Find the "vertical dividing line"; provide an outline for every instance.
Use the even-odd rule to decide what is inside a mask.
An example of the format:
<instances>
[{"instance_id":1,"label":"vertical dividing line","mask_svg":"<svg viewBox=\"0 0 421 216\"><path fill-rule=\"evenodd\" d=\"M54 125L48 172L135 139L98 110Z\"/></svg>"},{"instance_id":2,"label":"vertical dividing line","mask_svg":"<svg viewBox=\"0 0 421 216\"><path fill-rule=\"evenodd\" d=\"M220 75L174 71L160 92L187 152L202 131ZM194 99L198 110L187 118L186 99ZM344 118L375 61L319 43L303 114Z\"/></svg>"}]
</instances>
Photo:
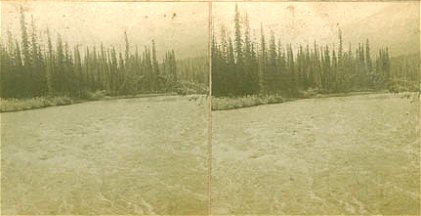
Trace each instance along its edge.
<instances>
[{"instance_id":1,"label":"vertical dividing line","mask_svg":"<svg viewBox=\"0 0 421 216\"><path fill-rule=\"evenodd\" d=\"M212 203L211 189L212 183L211 185L212 179L212 55L211 57L212 52L211 48L212 40L212 1L208 1L209 13L208 34L208 54L209 62L208 60L209 68L209 101L208 118L209 116L208 123L208 215L211 215L212 211L211 209L212 207L211 201Z\"/></svg>"},{"instance_id":2,"label":"vertical dividing line","mask_svg":"<svg viewBox=\"0 0 421 216\"><path fill-rule=\"evenodd\" d=\"M418 117L419 125L421 125L421 71L418 71L418 81L417 85L418 89L418 93L417 97L418 103ZM419 146L421 146L421 138L420 140L421 134L421 129L419 128L418 127L418 132ZM419 160L419 158L421 155L421 147L419 152L418 159L421 167L421 160ZM418 196L421 200L421 186L420 189L418 192ZM421 4L417 6L421 12ZM419 39L419 40L421 44L421 35L418 35ZM421 181L421 172L419 177L420 183ZM421 30L421 22L420 20L419 27ZM420 19L421 15L418 17L418 21ZM421 52L421 45L420 47L420 54Z\"/></svg>"}]
</instances>

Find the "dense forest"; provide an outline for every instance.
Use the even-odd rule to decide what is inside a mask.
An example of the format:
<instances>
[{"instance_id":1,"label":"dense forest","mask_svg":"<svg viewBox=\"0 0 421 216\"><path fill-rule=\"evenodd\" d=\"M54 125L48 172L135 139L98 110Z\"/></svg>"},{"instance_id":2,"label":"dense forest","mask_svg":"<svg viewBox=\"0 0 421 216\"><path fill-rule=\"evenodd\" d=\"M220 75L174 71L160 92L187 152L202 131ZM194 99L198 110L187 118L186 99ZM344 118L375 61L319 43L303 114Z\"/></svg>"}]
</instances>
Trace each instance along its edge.
<instances>
[{"instance_id":1,"label":"dense forest","mask_svg":"<svg viewBox=\"0 0 421 216\"><path fill-rule=\"evenodd\" d=\"M25 14L21 7L20 14L20 37L7 32L6 38L2 38L2 43L0 48L1 62L1 87L0 98L25 98L64 95L79 98L84 98L95 92L101 92L107 95L124 95L144 93L185 92L185 88L191 88L189 92L204 93L208 85L208 62L206 57L178 60L173 50L167 51L162 61L157 60L156 45L152 40L150 46L146 46L141 50L130 43L126 31L122 36L125 46L123 50L119 50L113 47L105 47L102 43L99 47L93 46L77 46L70 47L68 43L63 40L61 35L57 33L56 40L53 40L49 30L40 31L32 19L29 24L25 18Z\"/></svg>"},{"instance_id":2,"label":"dense forest","mask_svg":"<svg viewBox=\"0 0 421 216\"><path fill-rule=\"evenodd\" d=\"M392 57L387 46L374 52L370 48L370 43L368 38L353 48L351 43L344 45L341 28L338 29L338 41L333 45L319 45L316 41L312 44L300 45L282 44L272 31L269 38L265 35L263 25L260 30L260 41L252 40L251 31L247 14L242 17L236 5L234 21L233 38L227 32L225 27L221 26L220 31L212 36L212 91L214 96L237 96L263 94L280 94L286 96L299 96L302 92L313 90L322 93L335 93L355 91L373 91L377 90L404 91L414 91L419 89L419 80L420 58L419 54L396 57Z\"/></svg>"}]
</instances>

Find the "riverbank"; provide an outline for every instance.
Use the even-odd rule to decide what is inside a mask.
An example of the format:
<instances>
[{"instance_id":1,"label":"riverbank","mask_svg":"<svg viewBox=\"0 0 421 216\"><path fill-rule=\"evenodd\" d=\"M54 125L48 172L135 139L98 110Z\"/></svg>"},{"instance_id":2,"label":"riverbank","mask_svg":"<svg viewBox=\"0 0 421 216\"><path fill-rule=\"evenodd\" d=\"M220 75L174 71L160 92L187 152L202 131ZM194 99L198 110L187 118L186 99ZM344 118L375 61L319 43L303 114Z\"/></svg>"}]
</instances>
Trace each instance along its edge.
<instances>
[{"instance_id":1,"label":"riverbank","mask_svg":"<svg viewBox=\"0 0 421 216\"><path fill-rule=\"evenodd\" d=\"M360 95L375 94L379 94L390 93L387 91L366 91L362 92L354 92L342 93L320 94L303 94L297 97L284 97L280 95L254 95L239 97L212 97L212 111L223 110L228 110L235 109L244 108L262 105L269 104L283 103L285 102L303 99L316 98L342 97Z\"/></svg>"},{"instance_id":2,"label":"riverbank","mask_svg":"<svg viewBox=\"0 0 421 216\"><path fill-rule=\"evenodd\" d=\"M66 96L43 97L39 97L23 99L14 99L16 98L8 99L0 99L0 113L7 112L12 112L43 108L55 106L60 106L86 102L92 101L105 100L125 99L134 98L151 97L164 96L177 95L177 93L149 93L147 94L128 95L118 96L110 96L98 95L91 97L87 99L73 98Z\"/></svg>"},{"instance_id":3,"label":"riverbank","mask_svg":"<svg viewBox=\"0 0 421 216\"><path fill-rule=\"evenodd\" d=\"M6 98L0 98L0 113L5 112L11 112L43 108L47 107L68 105L73 104L92 101L106 100L125 99L133 98L154 97L161 96L184 95L196 95L194 94L207 95L209 90L209 89L201 84L185 81L181 81L176 84L172 90L161 91L153 92L149 92L138 94L124 95L112 96L108 95L106 91L100 90L93 92L89 92L85 93L83 97L55 96L46 96L30 98Z\"/></svg>"},{"instance_id":4,"label":"riverbank","mask_svg":"<svg viewBox=\"0 0 421 216\"><path fill-rule=\"evenodd\" d=\"M32 109L36 109L53 106L58 106L67 105L75 103L75 100L69 97L65 96L59 96L55 97L39 97L24 99L14 99L16 98L8 99L1 99L0 105L0 112L10 112L27 110Z\"/></svg>"},{"instance_id":5,"label":"riverbank","mask_svg":"<svg viewBox=\"0 0 421 216\"><path fill-rule=\"evenodd\" d=\"M283 97L279 95L248 95L250 96L236 97L213 97L212 100L212 110L226 110L243 108L261 105L270 104L281 103L292 100L293 99Z\"/></svg>"}]
</instances>

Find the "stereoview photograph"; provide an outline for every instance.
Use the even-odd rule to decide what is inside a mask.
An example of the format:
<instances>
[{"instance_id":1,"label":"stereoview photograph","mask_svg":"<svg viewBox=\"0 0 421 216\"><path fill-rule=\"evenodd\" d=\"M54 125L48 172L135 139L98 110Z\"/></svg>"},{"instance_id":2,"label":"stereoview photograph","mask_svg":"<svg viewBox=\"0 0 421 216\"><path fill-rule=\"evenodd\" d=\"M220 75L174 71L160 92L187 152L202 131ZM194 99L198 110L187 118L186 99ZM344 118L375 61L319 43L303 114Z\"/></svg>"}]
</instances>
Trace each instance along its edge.
<instances>
[{"instance_id":1,"label":"stereoview photograph","mask_svg":"<svg viewBox=\"0 0 421 216\"><path fill-rule=\"evenodd\" d=\"M211 210L214 215L236 214L301 215L420 215L420 121L419 117L420 59L420 2L323 2L248 2L214 2L212 6L212 42L211 46L212 90L212 157Z\"/></svg>"},{"instance_id":2,"label":"stereoview photograph","mask_svg":"<svg viewBox=\"0 0 421 216\"><path fill-rule=\"evenodd\" d=\"M0 81L1 117L1 213L5 215L420 215L420 3L416 1L382 2L280 2L164 1L160 2L130 1L2 1L1 6Z\"/></svg>"},{"instance_id":3,"label":"stereoview photograph","mask_svg":"<svg viewBox=\"0 0 421 216\"><path fill-rule=\"evenodd\" d=\"M126 215L130 214L203 215L208 213L208 170L209 70L209 14L208 3L170 2L120 2L8 1L1 3L1 141L1 212L7 215L88 215Z\"/></svg>"}]
</instances>

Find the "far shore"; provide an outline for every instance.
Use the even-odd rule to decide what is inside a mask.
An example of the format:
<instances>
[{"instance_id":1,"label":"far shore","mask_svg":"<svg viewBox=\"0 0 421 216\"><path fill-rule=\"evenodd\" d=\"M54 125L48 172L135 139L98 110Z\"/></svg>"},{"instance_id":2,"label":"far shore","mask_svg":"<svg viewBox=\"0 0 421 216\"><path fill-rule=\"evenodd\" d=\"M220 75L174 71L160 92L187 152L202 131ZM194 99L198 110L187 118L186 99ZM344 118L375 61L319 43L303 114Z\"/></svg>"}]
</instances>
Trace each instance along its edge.
<instances>
[{"instance_id":1,"label":"far shore","mask_svg":"<svg viewBox=\"0 0 421 216\"><path fill-rule=\"evenodd\" d=\"M88 102L124 99L170 96L184 95L173 92L167 93L148 93L132 95L110 96L103 96L87 99L73 98L66 96L45 97L41 97L22 99L0 99L0 113L13 112L45 108L49 107L70 105ZM212 97L212 111L230 110L258 106L263 105L284 103L298 100L322 98L344 97L361 95L378 94L398 94L387 91L363 91L359 92L337 93L307 95L300 97L284 97L280 95L253 95L237 97ZM404 93L418 93L416 92L401 92Z\"/></svg>"},{"instance_id":2,"label":"far shore","mask_svg":"<svg viewBox=\"0 0 421 216\"><path fill-rule=\"evenodd\" d=\"M21 99L0 99L0 112L2 113L9 112L13 112L45 108L49 107L70 105L75 104L94 101L115 100L121 99L140 98L153 97L166 96L170 96L181 95L173 92L168 93L151 93L131 95L111 96L103 96L86 99L74 98L67 96L42 97L29 98Z\"/></svg>"},{"instance_id":3,"label":"far shore","mask_svg":"<svg viewBox=\"0 0 421 216\"><path fill-rule=\"evenodd\" d=\"M254 95L238 97L212 97L212 111L216 111L229 110L252 107L256 106L272 104L276 104L288 102L292 101L308 99L325 98L344 97L361 95L380 94L401 94L387 91L361 91L357 92L337 93L307 95L300 97L284 97L280 95ZM417 92L400 92L403 93L419 93Z\"/></svg>"}]
</instances>

